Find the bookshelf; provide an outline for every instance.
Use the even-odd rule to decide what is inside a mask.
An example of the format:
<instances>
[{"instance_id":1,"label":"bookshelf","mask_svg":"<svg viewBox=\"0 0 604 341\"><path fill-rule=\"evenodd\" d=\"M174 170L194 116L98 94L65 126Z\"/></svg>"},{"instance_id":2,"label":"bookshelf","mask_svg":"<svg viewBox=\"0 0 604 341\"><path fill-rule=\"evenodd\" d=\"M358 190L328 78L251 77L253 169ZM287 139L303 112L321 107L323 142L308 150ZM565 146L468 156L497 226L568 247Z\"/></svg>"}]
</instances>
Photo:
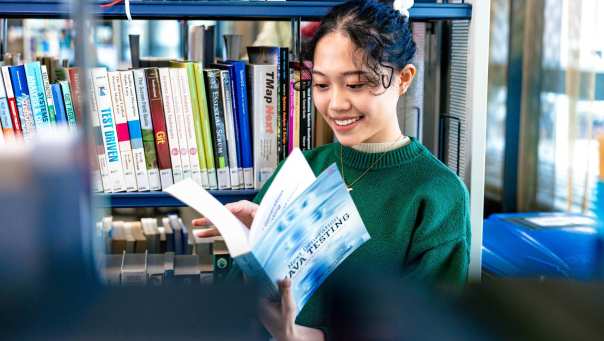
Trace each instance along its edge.
<instances>
[{"instance_id":1,"label":"bookshelf","mask_svg":"<svg viewBox=\"0 0 604 341\"><path fill-rule=\"evenodd\" d=\"M96 194L99 202L98 206L104 208L148 207L181 207L186 205L165 192L141 192L102 194ZM251 200L257 194L257 190L223 190L209 192L223 204L240 200Z\"/></svg>"},{"instance_id":2,"label":"bookshelf","mask_svg":"<svg viewBox=\"0 0 604 341\"><path fill-rule=\"evenodd\" d=\"M200 1L190 0L186 1L178 0L167 1L163 0L131 0L130 7L133 19L237 19L260 20L276 19L287 20L293 17L299 17L303 19L318 19L327 13L331 7L344 1L269 1L265 2L247 1ZM31 0L33 1L0 1L0 12L4 18L65 18L70 16L70 11L63 1ZM464 3L459 4L445 3L417 3L411 9L410 14L414 21L431 20L459 20L470 19L472 14L472 5ZM102 2L96 1L91 14L108 19L126 19L123 3L104 9L99 6Z\"/></svg>"},{"instance_id":3,"label":"bookshelf","mask_svg":"<svg viewBox=\"0 0 604 341\"><path fill-rule=\"evenodd\" d=\"M417 2L410 10L412 20L416 22L429 21L444 21L459 22L468 29L456 38L466 41L467 49L460 59L444 61L454 65L459 63L461 72L465 77L456 80L455 86L463 89L463 93L455 93L455 101L467 118L467 134L461 142L462 146L466 146L468 170L463 177L470 191L470 203L472 230L472 245L470 271L470 277L480 279L480 262L481 256L484 189L484 174L486 127L486 96L488 68L489 28L490 1L466 0L455 3ZM263 2L249 1L146 0L130 0L131 15L135 19L178 19L183 20L198 19L273 20L289 20L296 21L317 19L326 14L330 8L343 1L269 1ZM74 14L65 1L41 0L20 1L0 0L0 22L5 18L58 18L81 17L88 14L105 19L126 19L124 5L120 4L103 10L99 5L107 1L89 1L93 3L87 11L83 5L84 1L75 1L77 10ZM122 207L179 206L183 204L161 192L100 194L95 195L96 202L107 207ZM253 197L255 191L212 192L220 201L225 202ZM436 92L436 97L452 95L441 90ZM82 47L78 53L81 59L86 53ZM4 42L5 31L0 38ZM448 114L441 110L437 114Z\"/></svg>"}]
</instances>

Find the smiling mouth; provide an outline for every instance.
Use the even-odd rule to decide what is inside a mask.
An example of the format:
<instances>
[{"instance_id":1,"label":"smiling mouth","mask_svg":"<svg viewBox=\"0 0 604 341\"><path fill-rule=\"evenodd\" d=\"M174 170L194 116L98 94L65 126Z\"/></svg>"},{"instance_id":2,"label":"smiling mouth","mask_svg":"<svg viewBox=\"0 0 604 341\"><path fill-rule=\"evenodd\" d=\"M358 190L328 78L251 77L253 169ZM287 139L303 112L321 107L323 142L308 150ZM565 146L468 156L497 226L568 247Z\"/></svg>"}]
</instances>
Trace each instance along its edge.
<instances>
[{"instance_id":1,"label":"smiling mouth","mask_svg":"<svg viewBox=\"0 0 604 341\"><path fill-rule=\"evenodd\" d=\"M364 116L359 116L357 117L356 117L348 119L332 119L334 123L338 126L347 126L352 124L362 119L363 117Z\"/></svg>"}]
</instances>

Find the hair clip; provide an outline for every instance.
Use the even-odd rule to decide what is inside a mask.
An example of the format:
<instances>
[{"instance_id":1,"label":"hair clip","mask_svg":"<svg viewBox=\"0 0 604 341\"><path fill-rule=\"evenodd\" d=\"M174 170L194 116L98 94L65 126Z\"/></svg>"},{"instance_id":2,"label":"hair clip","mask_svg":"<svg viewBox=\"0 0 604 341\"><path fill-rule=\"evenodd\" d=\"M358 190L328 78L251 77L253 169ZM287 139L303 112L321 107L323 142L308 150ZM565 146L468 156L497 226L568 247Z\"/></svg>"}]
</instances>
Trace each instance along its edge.
<instances>
[{"instance_id":1,"label":"hair clip","mask_svg":"<svg viewBox=\"0 0 604 341\"><path fill-rule=\"evenodd\" d=\"M399 12L403 17L409 17L409 10L414 4L414 0L395 0L393 3L393 8Z\"/></svg>"}]
</instances>

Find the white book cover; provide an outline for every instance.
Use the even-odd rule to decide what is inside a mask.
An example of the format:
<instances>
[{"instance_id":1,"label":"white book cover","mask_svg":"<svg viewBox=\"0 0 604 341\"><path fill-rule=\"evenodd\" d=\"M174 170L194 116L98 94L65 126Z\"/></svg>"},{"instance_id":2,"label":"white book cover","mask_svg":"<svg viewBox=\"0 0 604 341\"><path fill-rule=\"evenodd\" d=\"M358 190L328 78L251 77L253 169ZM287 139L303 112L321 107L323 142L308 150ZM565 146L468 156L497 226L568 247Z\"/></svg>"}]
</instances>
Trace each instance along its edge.
<instances>
[{"instance_id":1,"label":"white book cover","mask_svg":"<svg viewBox=\"0 0 604 341\"><path fill-rule=\"evenodd\" d=\"M253 123L253 138L254 174L254 187L260 190L276 169L278 162L276 129L277 127L277 65L250 65L252 93L251 103Z\"/></svg>"},{"instance_id":2,"label":"white book cover","mask_svg":"<svg viewBox=\"0 0 604 341\"><path fill-rule=\"evenodd\" d=\"M150 187L146 164L144 147L143 146L141 126L140 122L135 90L134 80L132 71L120 71L123 90L124 106L128 123L132 152L134 161L134 170L135 172L138 191L149 191Z\"/></svg>"},{"instance_id":3,"label":"white book cover","mask_svg":"<svg viewBox=\"0 0 604 341\"><path fill-rule=\"evenodd\" d=\"M11 142L15 141L15 134L11 119L11 114L9 106L9 100L8 95L0 72L0 123L2 126L1 132L3 137L2 140L5 142ZM4 129L11 129L12 131L4 136Z\"/></svg>"},{"instance_id":4,"label":"white book cover","mask_svg":"<svg viewBox=\"0 0 604 341\"><path fill-rule=\"evenodd\" d=\"M110 187L112 192L119 192L126 191L126 186L122 168L122 162L120 153L116 126L114 116L107 70L104 68L94 68L92 71L92 80L94 87L94 93L97 104L98 113L101 126L102 135L109 175L111 183Z\"/></svg>"},{"instance_id":5,"label":"white book cover","mask_svg":"<svg viewBox=\"0 0 604 341\"><path fill-rule=\"evenodd\" d=\"M292 283L292 293L298 313L321 284L345 259L370 238L358 211L335 163L330 166L316 178L299 149L294 149L275 178L259 206L250 229L245 225L223 205L199 185L190 180L186 180L169 187L166 191L206 217L215 225L224 239L231 256L247 277L257 282L267 296L278 297L277 281L288 277Z\"/></svg>"},{"instance_id":6,"label":"white book cover","mask_svg":"<svg viewBox=\"0 0 604 341\"><path fill-rule=\"evenodd\" d=\"M94 76L92 72L90 74L89 91L88 95L90 100L91 120L93 129L93 133L95 141L95 152L97 156L97 160L99 167L98 175L93 174L93 178L99 176L101 183L101 190L108 193L112 192L111 181L105 153L105 147L103 143L102 131L99 118L98 107L95 94L95 88L93 80ZM98 190L98 185L96 185L96 186Z\"/></svg>"},{"instance_id":7,"label":"white book cover","mask_svg":"<svg viewBox=\"0 0 604 341\"><path fill-rule=\"evenodd\" d=\"M114 113L115 121L119 143L120 153L122 157L122 165L127 192L137 191L136 177L134 167L134 159L129 135L128 122L125 110L123 94L123 89L119 71L107 72L109 82L110 90Z\"/></svg>"},{"instance_id":8,"label":"white book cover","mask_svg":"<svg viewBox=\"0 0 604 341\"><path fill-rule=\"evenodd\" d=\"M207 172L205 176L206 183L203 182L202 177L198 151L197 146L195 132L193 112L190 91L189 93L190 87L186 68L178 68L180 83L182 91L182 101L184 125L187 144L187 148L191 171L191 178L200 185L207 187Z\"/></svg>"},{"instance_id":9,"label":"white book cover","mask_svg":"<svg viewBox=\"0 0 604 341\"><path fill-rule=\"evenodd\" d=\"M41 65L41 72L45 95L46 102L51 125L56 125L56 113L55 106L50 86L48 73L46 65Z\"/></svg>"},{"instance_id":10,"label":"white book cover","mask_svg":"<svg viewBox=\"0 0 604 341\"><path fill-rule=\"evenodd\" d=\"M143 143L145 150L145 159L149 180L150 190L161 190L161 185L160 174L157 162L157 156L155 148L153 127L149 103L145 74L143 69L135 69L133 73L135 85L135 90L138 106L139 115L142 134Z\"/></svg>"},{"instance_id":11,"label":"white book cover","mask_svg":"<svg viewBox=\"0 0 604 341\"><path fill-rule=\"evenodd\" d=\"M169 68L170 80L172 91L172 95L174 114L176 121L177 132L179 144L179 152L181 163L183 178L191 178L191 173L190 160L188 150L188 144L186 130L184 121L184 117L182 95L184 91L181 86L180 75L179 68Z\"/></svg>"},{"instance_id":12,"label":"white book cover","mask_svg":"<svg viewBox=\"0 0 604 341\"><path fill-rule=\"evenodd\" d=\"M234 119L233 102L232 86L229 72L225 70L220 70L221 90L223 101L223 107L225 126L225 135L226 135L229 164L230 180L232 189L240 189L243 187L239 175L242 170L239 165L238 161L237 148L236 144L237 144Z\"/></svg>"},{"instance_id":13,"label":"white book cover","mask_svg":"<svg viewBox=\"0 0 604 341\"><path fill-rule=\"evenodd\" d=\"M163 67L159 69L160 84L166 124L166 128L168 136L168 143L170 147L170 153L174 183L175 183L183 179L182 165L180 155L180 151L177 128L176 119L174 112L174 107L172 89L169 68Z\"/></svg>"}]
</instances>

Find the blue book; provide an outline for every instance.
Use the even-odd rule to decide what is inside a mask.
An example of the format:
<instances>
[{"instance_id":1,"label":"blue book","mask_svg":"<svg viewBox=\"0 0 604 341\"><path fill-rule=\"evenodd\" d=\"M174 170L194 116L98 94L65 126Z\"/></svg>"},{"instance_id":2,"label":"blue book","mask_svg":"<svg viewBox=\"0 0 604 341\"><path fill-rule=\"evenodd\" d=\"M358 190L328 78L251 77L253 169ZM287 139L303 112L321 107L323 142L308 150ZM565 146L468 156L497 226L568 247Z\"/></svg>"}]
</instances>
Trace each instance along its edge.
<instances>
[{"instance_id":1,"label":"blue book","mask_svg":"<svg viewBox=\"0 0 604 341\"><path fill-rule=\"evenodd\" d=\"M301 151L295 148L274 178L259 207L250 227L246 226L209 193L191 179L186 179L164 190L211 220L221 234L234 261L249 278L255 280L268 296L278 295L277 281L287 277L292 281L292 292L298 313L315 291L339 264L370 238L345 184L336 165L332 164L316 178Z\"/></svg>"},{"instance_id":2,"label":"blue book","mask_svg":"<svg viewBox=\"0 0 604 341\"><path fill-rule=\"evenodd\" d=\"M237 60L232 60L224 62L233 66L233 72L231 76L232 82L234 88L236 113L236 128L238 128L238 142L240 151L238 154L240 157L239 164L244 173L244 185L246 189L250 189L254 188L253 160L251 130L249 114L249 108L247 90L247 83L246 66L245 62Z\"/></svg>"},{"instance_id":3,"label":"blue book","mask_svg":"<svg viewBox=\"0 0 604 341\"><path fill-rule=\"evenodd\" d=\"M24 65L27 79L27 85L29 89L29 92L33 115L37 129L50 127L50 117L48 110L44 87L40 64L39 62L32 62Z\"/></svg>"},{"instance_id":4,"label":"blue book","mask_svg":"<svg viewBox=\"0 0 604 341\"><path fill-rule=\"evenodd\" d=\"M25 68L22 64L18 66L10 66L9 69L10 77L12 82L14 95L16 100L17 107L22 128L23 136L26 141L32 139L36 129L35 124L27 81L26 77Z\"/></svg>"},{"instance_id":5,"label":"blue book","mask_svg":"<svg viewBox=\"0 0 604 341\"><path fill-rule=\"evenodd\" d=\"M67 117L64 100L63 101L63 96L60 84L51 84L50 86L56 113L56 124L63 124L68 125Z\"/></svg>"}]
</instances>

